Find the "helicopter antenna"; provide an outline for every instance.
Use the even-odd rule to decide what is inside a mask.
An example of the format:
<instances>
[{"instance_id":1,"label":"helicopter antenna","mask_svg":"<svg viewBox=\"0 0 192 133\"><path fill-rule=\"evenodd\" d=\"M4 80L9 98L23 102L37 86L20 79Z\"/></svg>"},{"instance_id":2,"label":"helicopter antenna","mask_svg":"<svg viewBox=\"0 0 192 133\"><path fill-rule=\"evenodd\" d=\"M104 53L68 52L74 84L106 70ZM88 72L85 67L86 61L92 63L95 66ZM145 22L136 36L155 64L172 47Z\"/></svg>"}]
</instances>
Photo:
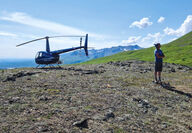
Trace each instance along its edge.
<instances>
[{"instance_id":1,"label":"helicopter antenna","mask_svg":"<svg viewBox=\"0 0 192 133\"><path fill-rule=\"evenodd\" d=\"M82 36L80 39L80 46L82 46Z\"/></svg>"},{"instance_id":2,"label":"helicopter antenna","mask_svg":"<svg viewBox=\"0 0 192 133\"><path fill-rule=\"evenodd\" d=\"M82 37L80 37L80 48L82 45ZM78 53L79 53L79 56L81 56L81 48Z\"/></svg>"}]
</instances>

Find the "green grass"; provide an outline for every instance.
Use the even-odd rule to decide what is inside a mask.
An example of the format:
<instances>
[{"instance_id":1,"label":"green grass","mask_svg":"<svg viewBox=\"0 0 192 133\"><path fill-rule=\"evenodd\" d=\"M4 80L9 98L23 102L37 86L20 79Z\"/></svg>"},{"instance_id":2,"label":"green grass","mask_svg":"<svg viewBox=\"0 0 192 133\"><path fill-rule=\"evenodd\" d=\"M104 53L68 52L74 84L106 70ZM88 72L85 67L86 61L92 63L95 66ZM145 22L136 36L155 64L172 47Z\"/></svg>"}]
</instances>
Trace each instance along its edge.
<instances>
[{"instance_id":1,"label":"green grass","mask_svg":"<svg viewBox=\"0 0 192 133\"><path fill-rule=\"evenodd\" d=\"M178 39L167 44L162 45L161 49L162 49L166 57L165 59L164 57L164 62L179 64L180 64L192 67L192 32L189 33L183 36ZM83 64L97 64L106 63L112 61L118 61L133 60L152 61L154 61L154 53L155 47L152 47L148 48L139 50L123 52L110 56L108 56L92 60L82 63Z\"/></svg>"}]
</instances>

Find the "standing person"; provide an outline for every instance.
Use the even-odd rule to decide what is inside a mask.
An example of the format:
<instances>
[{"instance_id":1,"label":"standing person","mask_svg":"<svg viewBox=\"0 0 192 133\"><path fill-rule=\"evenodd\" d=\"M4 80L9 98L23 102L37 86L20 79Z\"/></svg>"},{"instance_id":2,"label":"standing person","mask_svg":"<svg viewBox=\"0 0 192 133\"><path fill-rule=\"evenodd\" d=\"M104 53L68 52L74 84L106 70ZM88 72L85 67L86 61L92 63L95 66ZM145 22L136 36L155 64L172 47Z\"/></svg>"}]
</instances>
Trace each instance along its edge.
<instances>
[{"instance_id":1,"label":"standing person","mask_svg":"<svg viewBox=\"0 0 192 133\"><path fill-rule=\"evenodd\" d=\"M154 50L155 58L155 73L154 71L155 78L155 83L161 83L161 75L163 64L163 59L165 56L160 48L161 46L161 44L159 43L155 44L154 44L156 48L155 52ZM157 78L157 74L158 76L158 81Z\"/></svg>"}]
</instances>

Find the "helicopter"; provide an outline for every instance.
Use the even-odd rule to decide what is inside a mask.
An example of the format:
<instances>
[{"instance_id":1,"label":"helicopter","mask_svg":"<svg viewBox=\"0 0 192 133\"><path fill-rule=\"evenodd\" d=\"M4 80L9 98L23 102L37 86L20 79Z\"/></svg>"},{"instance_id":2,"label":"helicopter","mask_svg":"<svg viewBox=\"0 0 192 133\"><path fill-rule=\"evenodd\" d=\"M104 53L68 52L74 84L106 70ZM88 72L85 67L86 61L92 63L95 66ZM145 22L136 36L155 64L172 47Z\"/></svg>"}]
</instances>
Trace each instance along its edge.
<instances>
[{"instance_id":1,"label":"helicopter","mask_svg":"<svg viewBox=\"0 0 192 133\"><path fill-rule=\"evenodd\" d=\"M39 68L39 66L44 65L42 68L44 68L46 66L50 66L50 67L54 65L55 63L60 68L62 68L58 65L61 64L60 58L60 54L76 50L81 49L83 48L85 51L86 56L88 56L88 34L84 35L86 36L48 36L41 38L40 38L23 43L22 43L18 45L15 46L17 47L33 42L46 39L46 51L41 51L37 52L36 57L35 55L35 60L36 64L37 64L39 65L35 68ZM80 45L79 47L75 47L64 49L57 50L53 51L50 50L49 38L57 38L59 37L79 37L80 39ZM82 46L82 39L85 38L84 46Z\"/></svg>"}]
</instances>

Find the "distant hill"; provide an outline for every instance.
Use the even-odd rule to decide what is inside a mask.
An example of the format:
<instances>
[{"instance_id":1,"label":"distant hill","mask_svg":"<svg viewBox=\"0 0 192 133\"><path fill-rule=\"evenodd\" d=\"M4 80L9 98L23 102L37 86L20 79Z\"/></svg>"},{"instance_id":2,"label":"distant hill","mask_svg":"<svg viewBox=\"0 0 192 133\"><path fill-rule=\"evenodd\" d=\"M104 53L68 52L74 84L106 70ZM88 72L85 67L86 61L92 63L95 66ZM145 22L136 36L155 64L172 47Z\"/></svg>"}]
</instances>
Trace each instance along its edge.
<instances>
[{"instance_id":1,"label":"distant hill","mask_svg":"<svg viewBox=\"0 0 192 133\"><path fill-rule=\"evenodd\" d=\"M92 59L95 59L103 57L112 55L120 52L126 51L137 50L142 48L137 45L132 45L128 46L120 46L108 48L100 49L93 49L89 50L89 57L87 57L86 58L85 53L83 49L81 50L74 51L69 53L62 54L61 56L61 60L62 60L64 64L72 64L84 62Z\"/></svg>"},{"instance_id":2,"label":"distant hill","mask_svg":"<svg viewBox=\"0 0 192 133\"><path fill-rule=\"evenodd\" d=\"M161 49L162 49L166 57L164 60L164 62L180 64L185 65L192 67L192 32L189 33L167 44L162 45ZM91 60L87 62L84 63L86 64L93 64L104 63L112 61L116 61L133 60L137 60L150 61L154 61L154 51L155 47L151 47L149 48L131 51L127 51L119 53L114 55L101 58L93 60Z\"/></svg>"}]
</instances>

